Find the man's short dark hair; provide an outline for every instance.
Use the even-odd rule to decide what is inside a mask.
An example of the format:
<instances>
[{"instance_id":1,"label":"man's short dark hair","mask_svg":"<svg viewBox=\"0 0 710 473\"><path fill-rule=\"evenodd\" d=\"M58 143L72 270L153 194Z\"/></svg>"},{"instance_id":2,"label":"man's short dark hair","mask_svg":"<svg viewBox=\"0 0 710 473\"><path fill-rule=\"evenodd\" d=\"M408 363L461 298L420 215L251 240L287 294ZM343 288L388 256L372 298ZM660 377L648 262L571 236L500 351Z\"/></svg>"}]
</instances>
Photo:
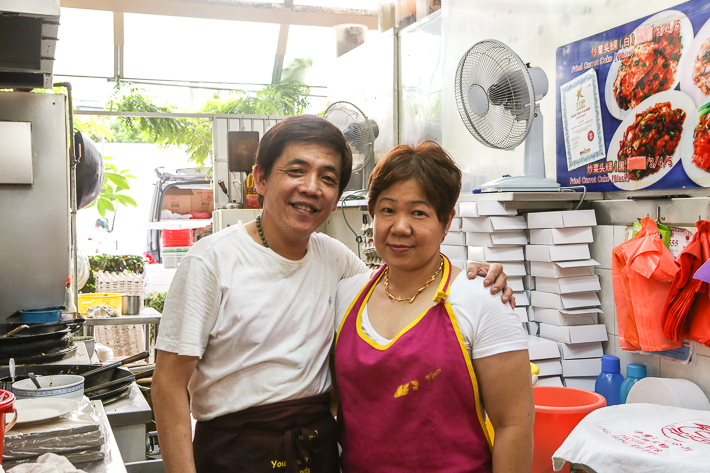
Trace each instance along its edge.
<instances>
[{"instance_id":1,"label":"man's short dark hair","mask_svg":"<svg viewBox=\"0 0 710 473\"><path fill-rule=\"evenodd\" d=\"M274 163L282 154L287 144L294 142L305 142L322 144L333 148L341 157L341 167L339 183L339 196L343 192L350 180L352 172L352 153L342 133L336 126L324 119L313 115L300 115L288 117L271 128L263 135L257 150L256 163L262 170L266 179L270 176ZM263 201L262 195L259 200Z\"/></svg>"},{"instance_id":2,"label":"man's short dark hair","mask_svg":"<svg viewBox=\"0 0 710 473\"><path fill-rule=\"evenodd\" d=\"M419 184L427 199L435 209L439 222L446 223L455 205L460 193L462 173L456 164L446 151L433 141L424 141L413 147L406 145L398 145L377 163L369 179L368 211L373 217L378 196L385 190L398 183L413 179Z\"/></svg>"}]
</instances>

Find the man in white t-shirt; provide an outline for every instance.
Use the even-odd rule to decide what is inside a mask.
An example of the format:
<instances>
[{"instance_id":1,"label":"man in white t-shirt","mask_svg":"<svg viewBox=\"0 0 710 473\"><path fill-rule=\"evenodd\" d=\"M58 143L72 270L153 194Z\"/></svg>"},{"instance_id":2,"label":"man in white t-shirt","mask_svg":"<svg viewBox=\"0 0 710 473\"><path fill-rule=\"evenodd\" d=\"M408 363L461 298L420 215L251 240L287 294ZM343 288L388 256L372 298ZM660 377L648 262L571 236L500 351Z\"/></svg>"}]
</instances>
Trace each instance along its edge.
<instances>
[{"instance_id":1,"label":"man in white t-shirt","mask_svg":"<svg viewBox=\"0 0 710 473\"><path fill-rule=\"evenodd\" d=\"M314 231L328 219L350 178L352 155L341 132L329 122L315 116L298 116L284 120L265 133L258 148L254 178L264 209L257 221L235 225L197 242L181 263L168 293L156 347L159 351L153 382L153 399L163 461L167 472L297 472L308 468L311 473L339 472L334 420L330 414L328 357L333 338L335 297L339 280L370 271L343 243ZM494 293L506 287L500 264L490 268L486 281ZM471 278L480 270L485 274L487 265L470 265ZM190 412L197 421L193 444ZM508 287L502 296L505 302L513 296Z\"/></svg>"}]
</instances>

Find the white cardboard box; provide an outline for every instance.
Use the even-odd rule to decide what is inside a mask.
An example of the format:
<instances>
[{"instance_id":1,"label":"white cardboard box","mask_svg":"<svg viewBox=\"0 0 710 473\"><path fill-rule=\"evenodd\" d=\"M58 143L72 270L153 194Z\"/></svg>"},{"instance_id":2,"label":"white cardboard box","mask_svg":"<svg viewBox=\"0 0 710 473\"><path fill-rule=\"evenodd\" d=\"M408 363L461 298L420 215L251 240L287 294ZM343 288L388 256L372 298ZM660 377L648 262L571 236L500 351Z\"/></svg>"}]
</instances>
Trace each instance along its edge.
<instances>
[{"instance_id":1,"label":"white cardboard box","mask_svg":"<svg viewBox=\"0 0 710 473\"><path fill-rule=\"evenodd\" d=\"M561 360L562 368L562 375L565 377L597 377L601 372L601 358L591 358L589 359L583 359Z\"/></svg>"},{"instance_id":2,"label":"white cardboard box","mask_svg":"<svg viewBox=\"0 0 710 473\"><path fill-rule=\"evenodd\" d=\"M459 207L458 211L462 217L500 216L512 216L517 215L517 209L509 209L505 207L504 203L495 201L483 201L481 202L458 202Z\"/></svg>"},{"instance_id":3,"label":"white cardboard box","mask_svg":"<svg viewBox=\"0 0 710 473\"><path fill-rule=\"evenodd\" d=\"M556 343L552 341L534 336L528 336L528 343L529 359L532 361L556 358L560 358L560 353Z\"/></svg>"},{"instance_id":4,"label":"white cardboard box","mask_svg":"<svg viewBox=\"0 0 710 473\"><path fill-rule=\"evenodd\" d=\"M549 376L562 375L562 369L561 360L557 359L553 359L549 360L541 360L533 362L539 367L540 371L538 376L542 377Z\"/></svg>"},{"instance_id":5,"label":"white cardboard box","mask_svg":"<svg viewBox=\"0 0 710 473\"><path fill-rule=\"evenodd\" d=\"M466 244L470 246L479 246L486 247L512 245L526 245L528 241L526 236L524 230L516 230L512 231L490 232L466 232Z\"/></svg>"},{"instance_id":6,"label":"white cardboard box","mask_svg":"<svg viewBox=\"0 0 710 473\"><path fill-rule=\"evenodd\" d=\"M525 307L517 307L513 310L516 314L520 318L521 322L527 323L529 321L527 311Z\"/></svg>"},{"instance_id":7,"label":"white cardboard box","mask_svg":"<svg viewBox=\"0 0 710 473\"><path fill-rule=\"evenodd\" d=\"M580 389L594 392L597 377L593 376L589 377L574 377L564 378L565 386L569 388Z\"/></svg>"},{"instance_id":8,"label":"white cardboard box","mask_svg":"<svg viewBox=\"0 0 710 473\"><path fill-rule=\"evenodd\" d=\"M538 262L536 261L530 262L530 275L538 277L558 278L565 277L574 277L592 275L594 274L594 266L598 266L601 264L591 258L585 260L550 262Z\"/></svg>"},{"instance_id":9,"label":"white cardboard box","mask_svg":"<svg viewBox=\"0 0 710 473\"><path fill-rule=\"evenodd\" d=\"M466 232L484 232L499 231L522 230L527 228L525 220L523 216L505 216L503 217L464 217L462 221L462 230Z\"/></svg>"},{"instance_id":10,"label":"white cardboard box","mask_svg":"<svg viewBox=\"0 0 710 473\"><path fill-rule=\"evenodd\" d=\"M539 377L537 382L534 386L545 386L560 387L564 387L562 380L560 376L549 376L547 377Z\"/></svg>"},{"instance_id":11,"label":"white cardboard box","mask_svg":"<svg viewBox=\"0 0 710 473\"><path fill-rule=\"evenodd\" d=\"M526 260L530 261L547 262L552 262L578 260L585 260L590 258L589 244L572 244L568 245L526 245Z\"/></svg>"},{"instance_id":12,"label":"white cardboard box","mask_svg":"<svg viewBox=\"0 0 710 473\"><path fill-rule=\"evenodd\" d=\"M522 276L517 276L513 277L511 276L507 278L507 284L513 291L517 292L521 292L525 290L525 289Z\"/></svg>"},{"instance_id":13,"label":"white cardboard box","mask_svg":"<svg viewBox=\"0 0 710 473\"><path fill-rule=\"evenodd\" d=\"M576 309L599 306L600 302L596 292L586 292L567 294L562 295L538 291L530 291L531 301L531 305L538 307L562 310Z\"/></svg>"},{"instance_id":14,"label":"white cardboard box","mask_svg":"<svg viewBox=\"0 0 710 473\"><path fill-rule=\"evenodd\" d=\"M536 290L545 292L549 292L559 294L564 294L589 291L600 291L601 288L598 275L591 275L589 276L584 276L565 278L550 278L536 277Z\"/></svg>"},{"instance_id":15,"label":"white cardboard box","mask_svg":"<svg viewBox=\"0 0 710 473\"><path fill-rule=\"evenodd\" d=\"M452 259L468 260L468 255L465 246L441 245L439 249L447 258Z\"/></svg>"},{"instance_id":16,"label":"white cardboard box","mask_svg":"<svg viewBox=\"0 0 710 473\"><path fill-rule=\"evenodd\" d=\"M526 268L524 262L505 262L501 265L503 265L503 270L507 276L511 277L518 276L526 276Z\"/></svg>"},{"instance_id":17,"label":"white cardboard box","mask_svg":"<svg viewBox=\"0 0 710 473\"><path fill-rule=\"evenodd\" d=\"M526 323L528 335L534 336L538 336L539 334L539 326L538 322L530 321Z\"/></svg>"},{"instance_id":18,"label":"white cardboard box","mask_svg":"<svg viewBox=\"0 0 710 473\"><path fill-rule=\"evenodd\" d=\"M550 229L530 229L530 244L543 245L578 244L583 243L591 243L594 241L591 227L574 227L570 228Z\"/></svg>"},{"instance_id":19,"label":"white cardboard box","mask_svg":"<svg viewBox=\"0 0 710 473\"><path fill-rule=\"evenodd\" d=\"M602 342L590 342L573 344L569 344L558 342L558 347L560 350L561 358L566 359L600 358L601 358L603 354Z\"/></svg>"},{"instance_id":20,"label":"white cardboard box","mask_svg":"<svg viewBox=\"0 0 710 473\"><path fill-rule=\"evenodd\" d=\"M540 336L547 339L569 344L608 341L608 336L605 324L566 326L559 326L540 323Z\"/></svg>"},{"instance_id":21,"label":"white cardboard box","mask_svg":"<svg viewBox=\"0 0 710 473\"><path fill-rule=\"evenodd\" d=\"M529 306L530 304L530 300L527 292L526 291L523 291L519 292L513 292L513 296L515 297L516 303L516 307L519 306L523 307L525 306Z\"/></svg>"},{"instance_id":22,"label":"white cardboard box","mask_svg":"<svg viewBox=\"0 0 710 473\"><path fill-rule=\"evenodd\" d=\"M462 222L462 218L460 217L454 217L450 226L449 231L461 231Z\"/></svg>"},{"instance_id":23,"label":"white cardboard box","mask_svg":"<svg viewBox=\"0 0 710 473\"><path fill-rule=\"evenodd\" d=\"M559 326L588 325L598 324L598 314L603 313L601 309L593 308L570 310L561 310L536 307L532 307L534 314L534 321Z\"/></svg>"},{"instance_id":24,"label":"white cardboard box","mask_svg":"<svg viewBox=\"0 0 710 473\"><path fill-rule=\"evenodd\" d=\"M466 233L462 232L454 231L449 231L444 238L442 244L446 245L457 246L466 246Z\"/></svg>"},{"instance_id":25,"label":"white cardboard box","mask_svg":"<svg viewBox=\"0 0 710 473\"><path fill-rule=\"evenodd\" d=\"M466 268L466 260L453 259L449 258L451 265L460 269L465 270Z\"/></svg>"},{"instance_id":26,"label":"white cardboard box","mask_svg":"<svg viewBox=\"0 0 710 473\"><path fill-rule=\"evenodd\" d=\"M528 228L532 229L545 228L587 227L596 226L597 222L594 210L576 210L572 211L536 212L528 213Z\"/></svg>"},{"instance_id":27,"label":"white cardboard box","mask_svg":"<svg viewBox=\"0 0 710 473\"><path fill-rule=\"evenodd\" d=\"M480 261L493 262L520 261L524 261L525 258L522 246L502 247L491 247L469 246L468 249L469 259Z\"/></svg>"}]
</instances>

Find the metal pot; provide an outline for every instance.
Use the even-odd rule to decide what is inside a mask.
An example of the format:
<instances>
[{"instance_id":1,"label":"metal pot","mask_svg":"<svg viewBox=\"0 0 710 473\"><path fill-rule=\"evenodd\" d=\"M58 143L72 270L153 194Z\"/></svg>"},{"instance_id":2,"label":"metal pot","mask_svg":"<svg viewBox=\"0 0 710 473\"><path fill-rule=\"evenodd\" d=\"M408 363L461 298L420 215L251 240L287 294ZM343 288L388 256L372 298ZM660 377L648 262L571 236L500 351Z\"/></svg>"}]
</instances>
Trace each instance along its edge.
<instances>
[{"instance_id":1,"label":"metal pot","mask_svg":"<svg viewBox=\"0 0 710 473\"><path fill-rule=\"evenodd\" d=\"M122 315L135 315L139 314L141 306L141 295L132 295L126 294L122 296Z\"/></svg>"}]
</instances>

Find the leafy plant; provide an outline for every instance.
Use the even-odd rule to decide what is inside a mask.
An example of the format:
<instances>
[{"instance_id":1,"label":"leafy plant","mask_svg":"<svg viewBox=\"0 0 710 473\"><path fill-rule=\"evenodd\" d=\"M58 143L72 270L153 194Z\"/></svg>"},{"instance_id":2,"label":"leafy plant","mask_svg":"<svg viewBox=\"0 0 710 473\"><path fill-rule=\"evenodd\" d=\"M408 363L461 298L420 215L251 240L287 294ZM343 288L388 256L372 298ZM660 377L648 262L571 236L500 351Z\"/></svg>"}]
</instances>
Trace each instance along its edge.
<instances>
[{"instance_id":1,"label":"leafy plant","mask_svg":"<svg viewBox=\"0 0 710 473\"><path fill-rule=\"evenodd\" d=\"M97 199L86 208L96 205L99 213L104 218L107 210L116 212L116 203L127 207L129 205L137 207L136 201L131 197L123 193L130 189L128 179L136 179L136 176L129 174L130 171L126 169L118 171L117 167L107 161L113 159L112 157L104 157L105 172L104 173L104 181L101 190Z\"/></svg>"},{"instance_id":2,"label":"leafy plant","mask_svg":"<svg viewBox=\"0 0 710 473\"><path fill-rule=\"evenodd\" d=\"M97 206L98 212L104 218L107 210L116 211L116 204L137 207L136 201L131 197L124 193L130 189L128 179L137 179L134 175L130 174L128 170L118 170L116 166L108 162L112 157L104 156L104 179L102 187L96 200L86 207ZM103 141L101 140L113 141L115 137L108 125L104 124L104 120L98 121L94 116L90 116L87 122L77 118L74 122L75 128L87 135L94 141Z\"/></svg>"},{"instance_id":3,"label":"leafy plant","mask_svg":"<svg viewBox=\"0 0 710 473\"><path fill-rule=\"evenodd\" d=\"M153 308L162 314L164 307L167 292L151 292L144 297L144 302L145 307L151 307Z\"/></svg>"},{"instance_id":4,"label":"leafy plant","mask_svg":"<svg viewBox=\"0 0 710 473\"><path fill-rule=\"evenodd\" d=\"M144 266L149 261L145 258L140 256L130 255L124 255L126 256L101 254L88 257L90 266L90 275L87 281L81 292L84 293L92 293L96 292L96 282L95 275L96 271L102 270L107 272L124 273L133 272L131 273L142 274Z\"/></svg>"}]
</instances>

